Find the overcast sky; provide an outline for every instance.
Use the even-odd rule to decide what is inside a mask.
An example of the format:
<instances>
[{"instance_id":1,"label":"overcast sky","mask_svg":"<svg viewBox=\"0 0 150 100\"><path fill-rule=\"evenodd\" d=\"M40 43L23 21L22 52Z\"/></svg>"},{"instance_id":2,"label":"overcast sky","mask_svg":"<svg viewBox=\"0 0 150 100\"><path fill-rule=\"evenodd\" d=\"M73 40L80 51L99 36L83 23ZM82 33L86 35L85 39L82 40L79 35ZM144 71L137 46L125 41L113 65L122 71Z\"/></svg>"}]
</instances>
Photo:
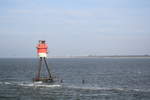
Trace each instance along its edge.
<instances>
[{"instance_id":1,"label":"overcast sky","mask_svg":"<svg viewBox=\"0 0 150 100\"><path fill-rule=\"evenodd\" d=\"M45 39L49 46L49 56L63 56L94 55L137 55L150 54L150 0L0 0L0 57L36 57L36 45L38 42L38 40Z\"/></svg>"}]
</instances>

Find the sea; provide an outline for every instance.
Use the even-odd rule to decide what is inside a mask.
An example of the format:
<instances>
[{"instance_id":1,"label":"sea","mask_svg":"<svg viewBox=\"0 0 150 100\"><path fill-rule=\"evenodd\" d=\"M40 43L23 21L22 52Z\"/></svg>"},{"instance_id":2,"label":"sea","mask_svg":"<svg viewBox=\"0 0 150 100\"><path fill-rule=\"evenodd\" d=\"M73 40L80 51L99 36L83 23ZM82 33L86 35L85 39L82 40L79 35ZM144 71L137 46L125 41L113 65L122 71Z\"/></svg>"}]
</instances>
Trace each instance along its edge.
<instances>
[{"instance_id":1,"label":"sea","mask_svg":"<svg viewBox=\"0 0 150 100\"><path fill-rule=\"evenodd\" d=\"M0 58L0 100L150 100L150 58L117 58L108 58L51 58L47 59L48 64L53 77L54 77L54 83L47 83L39 81L40 82L32 82L38 69L38 58L32 58L34 59L28 58ZM41 72L41 76L47 76L47 72L44 63Z\"/></svg>"}]
</instances>

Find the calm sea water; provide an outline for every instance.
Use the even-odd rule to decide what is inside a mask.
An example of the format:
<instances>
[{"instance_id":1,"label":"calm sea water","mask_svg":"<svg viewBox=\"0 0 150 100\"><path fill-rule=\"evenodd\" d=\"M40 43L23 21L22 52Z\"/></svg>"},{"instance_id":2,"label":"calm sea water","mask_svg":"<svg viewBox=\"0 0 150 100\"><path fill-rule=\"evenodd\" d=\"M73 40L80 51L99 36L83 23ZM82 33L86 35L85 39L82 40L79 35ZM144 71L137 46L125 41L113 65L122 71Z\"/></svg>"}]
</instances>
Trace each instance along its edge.
<instances>
[{"instance_id":1,"label":"calm sea water","mask_svg":"<svg viewBox=\"0 0 150 100\"><path fill-rule=\"evenodd\" d=\"M39 82L33 83L32 80L33 79L37 70L38 63L38 59L0 59L0 100L150 100L150 58L64 58L56 59L48 59L48 63L52 73L52 75L56 77L55 82L56 83L50 84ZM43 68L42 73L43 76L46 75L45 68ZM63 83L59 82L63 79ZM82 80L85 80L83 85Z\"/></svg>"}]
</instances>

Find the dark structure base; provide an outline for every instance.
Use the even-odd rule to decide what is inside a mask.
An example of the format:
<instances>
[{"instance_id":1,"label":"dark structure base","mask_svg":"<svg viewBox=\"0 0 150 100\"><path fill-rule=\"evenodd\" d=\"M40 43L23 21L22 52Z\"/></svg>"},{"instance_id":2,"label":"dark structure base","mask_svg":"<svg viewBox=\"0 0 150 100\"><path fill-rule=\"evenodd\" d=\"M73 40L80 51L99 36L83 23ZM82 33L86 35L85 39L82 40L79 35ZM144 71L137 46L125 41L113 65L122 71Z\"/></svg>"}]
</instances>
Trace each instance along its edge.
<instances>
[{"instance_id":1,"label":"dark structure base","mask_svg":"<svg viewBox=\"0 0 150 100\"><path fill-rule=\"evenodd\" d=\"M40 81L48 83L50 83L54 82L53 79L54 78L48 78L45 77L41 78L37 78L33 79L33 82L37 82Z\"/></svg>"}]
</instances>

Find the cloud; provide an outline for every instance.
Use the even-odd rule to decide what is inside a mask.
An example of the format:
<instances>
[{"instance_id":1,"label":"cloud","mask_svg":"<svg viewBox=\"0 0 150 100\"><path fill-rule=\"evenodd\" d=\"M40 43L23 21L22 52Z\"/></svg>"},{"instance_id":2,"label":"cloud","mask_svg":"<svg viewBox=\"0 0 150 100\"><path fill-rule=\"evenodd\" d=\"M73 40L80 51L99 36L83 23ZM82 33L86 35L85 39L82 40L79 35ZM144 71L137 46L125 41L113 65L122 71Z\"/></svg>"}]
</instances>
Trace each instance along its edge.
<instances>
[{"instance_id":1,"label":"cloud","mask_svg":"<svg viewBox=\"0 0 150 100\"><path fill-rule=\"evenodd\" d=\"M13 14L32 14L33 12L33 10L21 9L9 9L8 13Z\"/></svg>"}]
</instances>

